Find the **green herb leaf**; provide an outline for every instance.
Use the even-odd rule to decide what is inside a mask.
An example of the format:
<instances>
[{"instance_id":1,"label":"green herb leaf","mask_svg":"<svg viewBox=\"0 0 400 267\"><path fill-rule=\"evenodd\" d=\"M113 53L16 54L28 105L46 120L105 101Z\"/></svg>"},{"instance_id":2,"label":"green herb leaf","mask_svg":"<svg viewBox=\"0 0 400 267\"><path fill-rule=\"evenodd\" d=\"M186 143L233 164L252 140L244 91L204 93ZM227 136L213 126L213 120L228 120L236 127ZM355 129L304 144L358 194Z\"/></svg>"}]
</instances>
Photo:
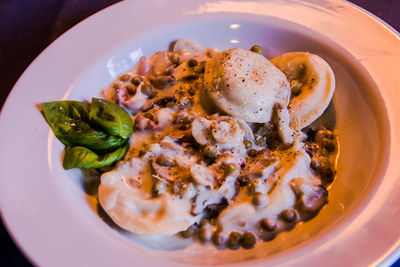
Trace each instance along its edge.
<instances>
[{"instance_id":1,"label":"green herb leaf","mask_svg":"<svg viewBox=\"0 0 400 267\"><path fill-rule=\"evenodd\" d=\"M92 102L90 112L90 122L92 126L102 130L103 131L108 134L125 138L129 138L133 131L133 125L132 120L128 112L126 112L123 108L116 104L107 100L95 98L92 98Z\"/></svg>"},{"instance_id":2,"label":"green herb leaf","mask_svg":"<svg viewBox=\"0 0 400 267\"><path fill-rule=\"evenodd\" d=\"M66 141L72 145L70 146L83 146L96 151L109 151L119 147L127 143L127 139L121 139L123 138L107 135L103 132L94 130L92 130L85 132L79 133L77 134L72 132L67 135L61 136L60 137L56 135L58 139ZM62 141L64 144L66 143Z\"/></svg>"},{"instance_id":3,"label":"green herb leaf","mask_svg":"<svg viewBox=\"0 0 400 267\"><path fill-rule=\"evenodd\" d=\"M73 146L77 145L86 147L95 150L107 150L114 149L125 144L127 140L114 136L110 136L103 132L93 129L89 122L90 116L90 104L84 102L72 101L54 101L52 102L42 103L42 109L45 117L53 132L58 139L67 146Z\"/></svg>"},{"instance_id":4,"label":"green herb leaf","mask_svg":"<svg viewBox=\"0 0 400 267\"><path fill-rule=\"evenodd\" d=\"M115 162L122 159L125 155L129 149L129 145L125 143L125 145L119 148L112 152L103 155L95 153L95 152L82 146L68 147L65 148L65 152L63 160L63 168L67 170L74 168L98 168L113 164Z\"/></svg>"},{"instance_id":5,"label":"green herb leaf","mask_svg":"<svg viewBox=\"0 0 400 267\"><path fill-rule=\"evenodd\" d=\"M74 127L78 128L80 126L85 127L85 124L80 125L80 122L89 122L90 107L89 103L74 101L54 101L52 102L47 102L41 104L43 112L48 123L52 129L54 133L59 133L63 134L67 132L69 128Z\"/></svg>"}]
</instances>

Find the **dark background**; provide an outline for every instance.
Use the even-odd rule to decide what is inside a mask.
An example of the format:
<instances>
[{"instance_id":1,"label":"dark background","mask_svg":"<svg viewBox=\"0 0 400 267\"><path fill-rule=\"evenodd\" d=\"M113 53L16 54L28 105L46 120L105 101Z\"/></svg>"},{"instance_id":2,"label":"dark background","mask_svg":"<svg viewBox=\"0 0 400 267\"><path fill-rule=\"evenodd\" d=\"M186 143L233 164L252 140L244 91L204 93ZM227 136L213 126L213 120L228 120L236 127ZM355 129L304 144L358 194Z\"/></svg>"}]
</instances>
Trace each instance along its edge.
<instances>
[{"instance_id":1,"label":"dark background","mask_svg":"<svg viewBox=\"0 0 400 267\"><path fill-rule=\"evenodd\" d=\"M0 108L1 108L8 94L19 77L34 59L53 41L66 31L79 22L98 11L120 1L114 0L0 0ZM350 0L354 3L376 15L385 21L400 32L400 0ZM13 242L2 224L0 224L0 266L32 266L19 251ZM400 266L399 260L394 266Z\"/></svg>"}]
</instances>

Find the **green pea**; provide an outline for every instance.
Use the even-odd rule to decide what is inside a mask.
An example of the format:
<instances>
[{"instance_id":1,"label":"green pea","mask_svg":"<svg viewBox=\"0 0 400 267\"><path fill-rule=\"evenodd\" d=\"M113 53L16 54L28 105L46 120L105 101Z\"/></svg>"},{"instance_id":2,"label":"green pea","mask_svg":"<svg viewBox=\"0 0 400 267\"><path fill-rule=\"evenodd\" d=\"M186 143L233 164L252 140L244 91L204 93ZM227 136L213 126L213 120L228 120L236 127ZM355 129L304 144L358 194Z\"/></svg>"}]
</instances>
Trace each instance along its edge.
<instances>
[{"instance_id":1,"label":"green pea","mask_svg":"<svg viewBox=\"0 0 400 267\"><path fill-rule=\"evenodd\" d=\"M252 147L253 146L252 142L248 140L244 140L243 143L246 149L248 149Z\"/></svg>"},{"instance_id":2,"label":"green pea","mask_svg":"<svg viewBox=\"0 0 400 267\"><path fill-rule=\"evenodd\" d=\"M203 152L204 157L211 159L215 158L218 153L218 150L216 146L212 145L208 145L204 147Z\"/></svg>"},{"instance_id":3,"label":"green pea","mask_svg":"<svg viewBox=\"0 0 400 267\"><path fill-rule=\"evenodd\" d=\"M141 86L141 89L142 93L148 96L151 96L152 92L153 92L152 87L150 84L145 84Z\"/></svg>"},{"instance_id":4,"label":"green pea","mask_svg":"<svg viewBox=\"0 0 400 267\"><path fill-rule=\"evenodd\" d=\"M115 83L112 85L113 89L117 90L115 89L119 89L120 85L119 83Z\"/></svg>"},{"instance_id":5,"label":"green pea","mask_svg":"<svg viewBox=\"0 0 400 267\"><path fill-rule=\"evenodd\" d=\"M138 86L143 79L139 76L136 76L132 78L131 81L132 84Z\"/></svg>"},{"instance_id":6,"label":"green pea","mask_svg":"<svg viewBox=\"0 0 400 267\"><path fill-rule=\"evenodd\" d=\"M158 92L154 90L155 91L152 91L151 95L149 97L150 99L154 98L158 96Z\"/></svg>"},{"instance_id":7,"label":"green pea","mask_svg":"<svg viewBox=\"0 0 400 267\"><path fill-rule=\"evenodd\" d=\"M223 233L218 231L217 231L213 233L211 238L214 245L217 246L222 246L225 242L225 237Z\"/></svg>"},{"instance_id":8,"label":"green pea","mask_svg":"<svg viewBox=\"0 0 400 267\"><path fill-rule=\"evenodd\" d=\"M291 209L287 209L283 211L282 211L280 215L281 218L287 222L295 222L298 218L298 214L296 210Z\"/></svg>"},{"instance_id":9,"label":"green pea","mask_svg":"<svg viewBox=\"0 0 400 267\"><path fill-rule=\"evenodd\" d=\"M250 50L253 52L257 53L262 55L263 54L263 50L261 46L257 45L253 45Z\"/></svg>"},{"instance_id":10,"label":"green pea","mask_svg":"<svg viewBox=\"0 0 400 267\"><path fill-rule=\"evenodd\" d=\"M266 231L270 232L275 230L277 226L277 223L273 220L269 218L263 218L259 223L260 228Z\"/></svg>"},{"instance_id":11,"label":"green pea","mask_svg":"<svg viewBox=\"0 0 400 267\"><path fill-rule=\"evenodd\" d=\"M239 243L241 244L239 245L245 249L249 249L253 248L256 242L256 238L252 233L248 232L242 235Z\"/></svg>"},{"instance_id":12,"label":"green pea","mask_svg":"<svg viewBox=\"0 0 400 267\"><path fill-rule=\"evenodd\" d=\"M192 68L197 66L198 64L197 60L193 59L190 59L188 62L188 66Z\"/></svg>"},{"instance_id":13,"label":"green pea","mask_svg":"<svg viewBox=\"0 0 400 267\"><path fill-rule=\"evenodd\" d=\"M226 247L230 248L231 249L238 249L240 246L241 234L237 232L231 232L229 236L227 241L226 242Z\"/></svg>"},{"instance_id":14,"label":"green pea","mask_svg":"<svg viewBox=\"0 0 400 267\"><path fill-rule=\"evenodd\" d=\"M228 165L227 163L224 167L224 175L227 176L234 173L234 172L238 171L238 168L236 164L230 163Z\"/></svg>"},{"instance_id":15,"label":"green pea","mask_svg":"<svg viewBox=\"0 0 400 267\"><path fill-rule=\"evenodd\" d=\"M180 59L178 55L174 54L170 55L169 59L171 63L175 65L179 65L179 63Z\"/></svg>"},{"instance_id":16,"label":"green pea","mask_svg":"<svg viewBox=\"0 0 400 267\"><path fill-rule=\"evenodd\" d=\"M173 164L173 163L169 158L164 156L161 156L156 159L156 163L161 166L167 167L171 167Z\"/></svg>"},{"instance_id":17,"label":"green pea","mask_svg":"<svg viewBox=\"0 0 400 267\"><path fill-rule=\"evenodd\" d=\"M179 234L184 238L188 238L192 237L195 233L196 231L196 227L192 225L193 226L188 227L185 231L181 231Z\"/></svg>"},{"instance_id":18,"label":"green pea","mask_svg":"<svg viewBox=\"0 0 400 267\"><path fill-rule=\"evenodd\" d=\"M252 157L256 157L258 153L257 150L253 149L251 149L247 152L248 156Z\"/></svg>"},{"instance_id":19,"label":"green pea","mask_svg":"<svg viewBox=\"0 0 400 267\"><path fill-rule=\"evenodd\" d=\"M120 76L120 80L125 82L129 80L130 76L129 74L124 74Z\"/></svg>"},{"instance_id":20,"label":"green pea","mask_svg":"<svg viewBox=\"0 0 400 267\"><path fill-rule=\"evenodd\" d=\"M291 82L291 92L292 96L298 96L301 92L302 85L299 81L295 80L294 80L292 81Z\"/></svg>"},{"instance_id":21,"label":"green pea","mask_svg":"<svg viewBox=\"0 0 400 267\"><path fill-rule=\"evenodd\" d=\"M134 96L136 94L137 90L135 86L133 85L127 85L126 88L127 92L131 95Z\"/></svg>"}]
</instances>

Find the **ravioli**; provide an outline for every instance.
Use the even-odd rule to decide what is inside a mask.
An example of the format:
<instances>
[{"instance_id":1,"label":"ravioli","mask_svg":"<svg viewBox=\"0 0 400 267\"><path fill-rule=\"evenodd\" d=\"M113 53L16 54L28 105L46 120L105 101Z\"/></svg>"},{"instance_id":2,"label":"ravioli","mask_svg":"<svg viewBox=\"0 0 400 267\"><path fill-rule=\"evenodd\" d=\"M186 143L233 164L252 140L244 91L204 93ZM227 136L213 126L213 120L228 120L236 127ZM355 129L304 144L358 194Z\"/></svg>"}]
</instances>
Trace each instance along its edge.
<instances>
[{"instance_id":1,"label":"ravioli","mask_svg":"<svg viewBox=\"0 0 400 267\"><path fill-rule=\"evenodd\" d=\"M281 232L293 228L298 222L311 219L321 210L328 200L327 186L334 180L338 148L338 140L334 132L321 126L317 128L307 127L322 114L331 100L335 85L333 72L322 58L305 52L291 53L277 57L271 62L262 55L249 50L237 48L219 52L215 49L204 49L198 44L186 38L176 42L171 51L160 52L149 58L143 57L131 71L120 76L118 80L103 92L104 97L119 104L131 113L135 129L132 135L128 155L112 170L102 174L99 189L99 202L108 215L123 229L142 235L179 235L185 238L192 238L206 244L210 242L218 247L250 249L260 240L270 240Z\"/></svg>"}]
</instances>

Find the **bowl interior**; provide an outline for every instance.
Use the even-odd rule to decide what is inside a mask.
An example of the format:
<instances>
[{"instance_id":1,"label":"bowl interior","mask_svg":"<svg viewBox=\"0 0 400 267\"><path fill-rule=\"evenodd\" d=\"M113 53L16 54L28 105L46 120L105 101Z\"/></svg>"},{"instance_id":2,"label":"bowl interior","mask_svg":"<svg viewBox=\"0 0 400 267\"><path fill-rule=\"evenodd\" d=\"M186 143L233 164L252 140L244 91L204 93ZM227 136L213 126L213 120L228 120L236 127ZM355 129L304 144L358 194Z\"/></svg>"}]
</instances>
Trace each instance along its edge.
<instances>
[{"instance_id":1,"label":"bowl interior","mask_svg":"<svg viewBox=\"0 0 400 267\"><path fill-rule=\"evenodd\" d=\"M118 75L130 69L142 55L150 56L156 52L167 49L170 42L180 38L193 39L205 47L213 47L223 50L234 47L249 48L255 44L262 45L266 58L271 58L282 53L292 51L309 51L322 57L331 65L336 77L336 90L330 109L330 115L335 114L335 129L339 137L340 149L337 178L330 188L329 202L314 219L298 225L289 232L281 233L271 242L259 242L253 250L218 250L211 246L202 246L195 244L181 243L175 247L167 249L162 242L141 238L116 229L116 235L122 234L128 240L127 245L149 255L166 258L172 261L206 265L230 263L262 258L272 258L319 242L345 227L346 223L356 216L374 193L374 189L380 181L385 167L385 158L388 148L388 125L383 102L374 81L354 58L334 42L316 33L312 30L277 18L241 16L241 20L220 16L216 18L199 18L188 23L169 26L142 36L132 36L131 41L120 45L99 56L97 62L89 65L71 90L66 95L67 99L82 100L96 96ZM97 213L97 208L95 198L85 193L84 179L79 170L64 171L59 163L63 146L55 140L50 156L53 160L55 175L64 176L70 183L63 183L62 191L66 199L76 207L77 212L91 220L101 220ZM110 223L101 223L99 227L109 228Z\"/></svg>"}]
</instances>

